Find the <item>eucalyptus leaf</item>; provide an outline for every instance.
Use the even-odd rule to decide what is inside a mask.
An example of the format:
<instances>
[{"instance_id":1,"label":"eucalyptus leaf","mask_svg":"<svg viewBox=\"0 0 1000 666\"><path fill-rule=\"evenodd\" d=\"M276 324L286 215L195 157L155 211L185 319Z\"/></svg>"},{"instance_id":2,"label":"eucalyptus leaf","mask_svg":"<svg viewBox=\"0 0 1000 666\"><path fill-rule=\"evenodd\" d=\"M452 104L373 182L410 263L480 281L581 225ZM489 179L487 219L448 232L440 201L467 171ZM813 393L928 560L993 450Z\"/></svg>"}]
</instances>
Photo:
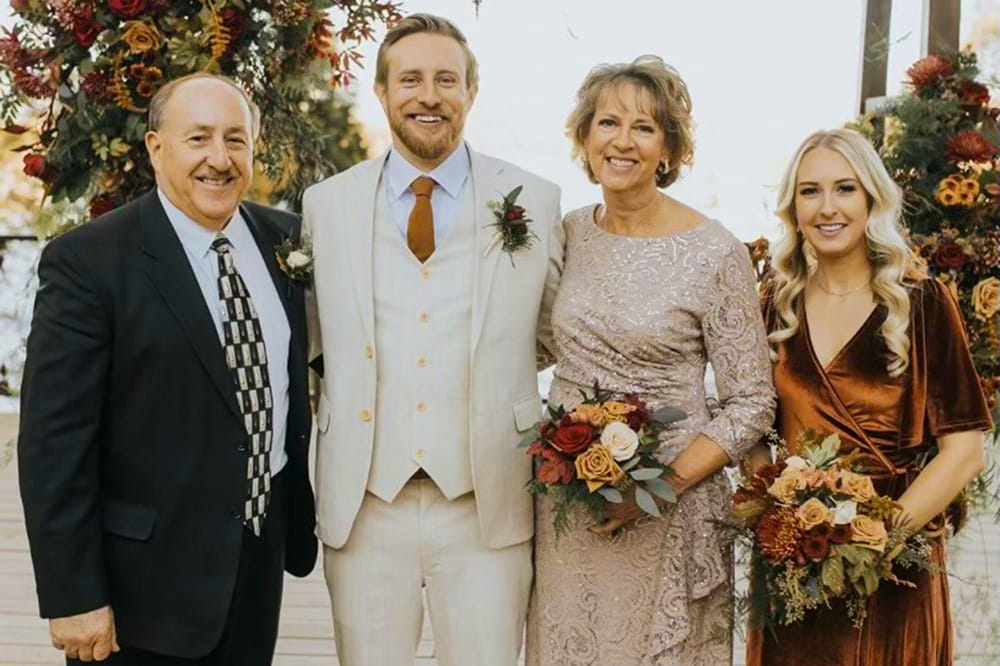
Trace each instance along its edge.
<instances>
[{"instance_id":1,"label":"eucalyptus leaf","mask_svg":"<svg viewBox=\"0 0 1000 666\"><path fill-rule=\"evenodd\" d=\"M662 424L667 424L682 420L687 418L687 414L683 411L679 409L671 407L664 407L651 413L650 416L651 420L655 421Z\"/></svg>"},{"instance_id":2,"label":"eucalyptus leaf","mask_svg":"<svg viewBox=\"0 0 1000 666\"><path fill-rule=\"evenodd\" d=\"M637 465L640 461L640 457L635 457L630 460L622 465L621 466L622 471L628 471Z\"/></svg>"},{"instance_id":3,"label":"eucalyptus leaf","mask_svg":"<svg viewBox=\"0 0 1000 666\"><path fill-rule=\"evenodd\" d=\"M657 468L640 468L630 472L630 476L637 481L644 481L660 477L662 470Z\"/></svg>"},{"instance_id":4,"label":"eucalyptus leaf","mask_svg":"<svg viewBox=\"0 0 1000 666\"><path fill-rule=\"evenodd\" d=\"M661 478L657 477L643 482L643 486L649 491L664 500L673 503L677 501L676 493L674 489L671 485Z\"/></svg>"},{"instance_id":5,"label":"eucalyptus leaf","mask_svg":"<svg viewBox=\"0 0 1000 666\"><path fill-rule=\"evenodd\" d=\"M647 513L659 517L661 516L660 510L651 494L640 486L636 486L635 491L636 504Z\"/></svg>"},{"instance_id":6,"label":"eucalyptus leaf","mask_svg":"<svg viewBox=\"0 0 1000 666\"><path fill-rule=\"evenodd\" d=\"M540 433L537 425L531 428L522 438L517 446L518 449L530 447L540 436Z\"/></svg>"},{"instance_id":7,"label":"eucalyptus leaf","mask_svg":"<svg viewBox=\"0 0 1000 666\"><path fill-rule=\"evenodd\" d=\"M620 503L623 501L623 497L620 491L615 488L606 486L600 488L597 492L601 495L608 501L614 503Z\"/></svg>"}]
</instances>

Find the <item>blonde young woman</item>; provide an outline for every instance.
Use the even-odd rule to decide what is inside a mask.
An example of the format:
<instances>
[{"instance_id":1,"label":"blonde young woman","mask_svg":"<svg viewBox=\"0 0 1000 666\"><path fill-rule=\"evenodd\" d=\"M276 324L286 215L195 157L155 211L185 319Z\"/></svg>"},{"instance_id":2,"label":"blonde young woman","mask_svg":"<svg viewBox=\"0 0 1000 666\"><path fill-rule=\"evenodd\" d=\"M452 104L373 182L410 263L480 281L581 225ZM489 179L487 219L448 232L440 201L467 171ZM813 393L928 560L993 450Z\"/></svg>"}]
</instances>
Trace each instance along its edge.
<instances>
[{"instance_id":1,"label":"blonde young woman","mask_svg":"<svg viewBox=\"0 0 1000 666\"><path fill-rule=\"evenodd\" d=\"M802 142L779 187L777 214L783 222L784 237L775 250L776 281L765 293L765 319L775 354L774 379L778 394L777 429L790 445L804 429L839 433L844 451L860 450L869 462L879 490L897 498L902 508L896 519L932 537L934 570L904 574L916 587L884 585L871 601L863 628L855 629L842 606L814 613L799 623L771 630L752 629L748 646L748 666L905 666L941 666L952 663L952 639L943 539L949 506L982 468L983 431L992 423L969 352L961 316L954 299L940 283L928 278L906 242L900 226L901 193L870 144L853 130L818 131Z\"/></svg>"},{"instance_id":2,"label":"blonde young woman","mask_svg":"<svg viewBox=\"0 0 1000 666\"><path fill-rule=\"evenodd\" d=\"M658 57L644 56L629 64L598 66L582 84L567 130L590 179L601 186L603 201L569 213L564 220L567 241L564 270L552 313L557 363L549 401L572 409L597 379L604 390L640 396L652 409L671 404L689 415L665 437L660 454L678 473L679 502L660 519L644 517L632 497L611 508L608 524L593 527L584 517L556 541L550 506L543 498L536 507L535 588L528 621L527 665L532 666L638 665L717 666L730 663L732 590L729 545L711 520L725 516L730 492L722 467L741 456L772 423L774 406L767 346L747 250L726 228L659 190L672 184L692 155L691 103L684 81ZM714 415L707 410L704 379L707 362L713 365L722 409Z\"/></svg>"}]
</instances>

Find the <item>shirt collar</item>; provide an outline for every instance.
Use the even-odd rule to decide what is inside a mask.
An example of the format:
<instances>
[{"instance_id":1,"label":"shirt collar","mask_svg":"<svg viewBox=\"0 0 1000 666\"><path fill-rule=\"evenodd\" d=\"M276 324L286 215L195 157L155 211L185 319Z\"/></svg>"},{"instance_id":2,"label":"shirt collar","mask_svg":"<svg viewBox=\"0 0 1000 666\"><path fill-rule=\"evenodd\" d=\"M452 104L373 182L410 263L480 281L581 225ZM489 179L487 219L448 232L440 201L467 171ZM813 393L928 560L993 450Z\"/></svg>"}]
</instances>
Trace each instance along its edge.
<instances>
[{"instance_id":1,"label":"shirt collar","mask_svg":"<svg viewBox=\"0 0 1000 666\"><path fill-rule=\"evenodd\" d=\"M217 233L195 222L172 203L162 190L157 187L157 192L162 206L183 247L193 255L202 259L211 251L211 246L216 237ZM254 241L238 208L221 233L225 235L235 250Z\"/></svg>"},{"instance_id":2,"label":"shirt collar","mask_svg":"<svg viewBox=\"0 0 1000 666\"><path fill-rule=\"evenodd\" d=\"M467 144L463 141L446 160L430 173L426 173L411 164L394 148L390 150L384 169L389 188L388 195L391 200L397 200L405 193L416 178L422 175L430 177L453 199L457 199L471 171L471 163Z\"/></svg>"}]
</instances>

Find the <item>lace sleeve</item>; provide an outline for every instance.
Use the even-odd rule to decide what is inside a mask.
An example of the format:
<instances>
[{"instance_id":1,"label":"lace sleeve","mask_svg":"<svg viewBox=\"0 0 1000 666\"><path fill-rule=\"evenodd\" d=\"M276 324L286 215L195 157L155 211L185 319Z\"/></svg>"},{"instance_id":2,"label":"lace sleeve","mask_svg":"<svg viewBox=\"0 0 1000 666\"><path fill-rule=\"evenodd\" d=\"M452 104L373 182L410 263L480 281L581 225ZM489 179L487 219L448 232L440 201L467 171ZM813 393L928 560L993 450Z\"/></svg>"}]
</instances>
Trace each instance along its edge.
<instances>
[{"instance_id":1,"label":"lace sleeve","mask_svg":"<svg viewBox=\"0 0 1000 666\"><path fill-rule=\"evenodd\" d=\"M776 400L764 327L755 287L756 282L746 249L741 245L736 245L722 258L708 294L708 309L702 321L702 329L709 361L714 369L721 409L705 427L702 432L721 447L735 463L773 424Z\"/></svg>"}]
</instances>

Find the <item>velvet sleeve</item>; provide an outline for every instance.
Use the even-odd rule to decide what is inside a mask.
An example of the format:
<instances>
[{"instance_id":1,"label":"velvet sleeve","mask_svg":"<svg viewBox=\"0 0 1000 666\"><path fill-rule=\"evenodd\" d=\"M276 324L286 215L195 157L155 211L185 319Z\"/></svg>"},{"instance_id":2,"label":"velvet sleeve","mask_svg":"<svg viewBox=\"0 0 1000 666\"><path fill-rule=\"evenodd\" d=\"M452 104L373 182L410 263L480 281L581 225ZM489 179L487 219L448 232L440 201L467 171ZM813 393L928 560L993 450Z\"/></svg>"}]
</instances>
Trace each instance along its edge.
<instances>
[{"instance_id":1,"label":"velvet sleeve","mask_svg":"<svg viewBox=\"0 0 1000 666\"><path fill-rule=\"evenodd\" d=\"M921 288L921 315L914 324L924 326L921 337L925 343L924 348L914 352L924 354L927 371L927 391L926 418L930 434L936 437L952 433L977 430L987 430L992 427L992 421L979 378L971 357L963 320L958 305L950 293L937 280L927 280Z\"/></svg>"}]
</instances>

